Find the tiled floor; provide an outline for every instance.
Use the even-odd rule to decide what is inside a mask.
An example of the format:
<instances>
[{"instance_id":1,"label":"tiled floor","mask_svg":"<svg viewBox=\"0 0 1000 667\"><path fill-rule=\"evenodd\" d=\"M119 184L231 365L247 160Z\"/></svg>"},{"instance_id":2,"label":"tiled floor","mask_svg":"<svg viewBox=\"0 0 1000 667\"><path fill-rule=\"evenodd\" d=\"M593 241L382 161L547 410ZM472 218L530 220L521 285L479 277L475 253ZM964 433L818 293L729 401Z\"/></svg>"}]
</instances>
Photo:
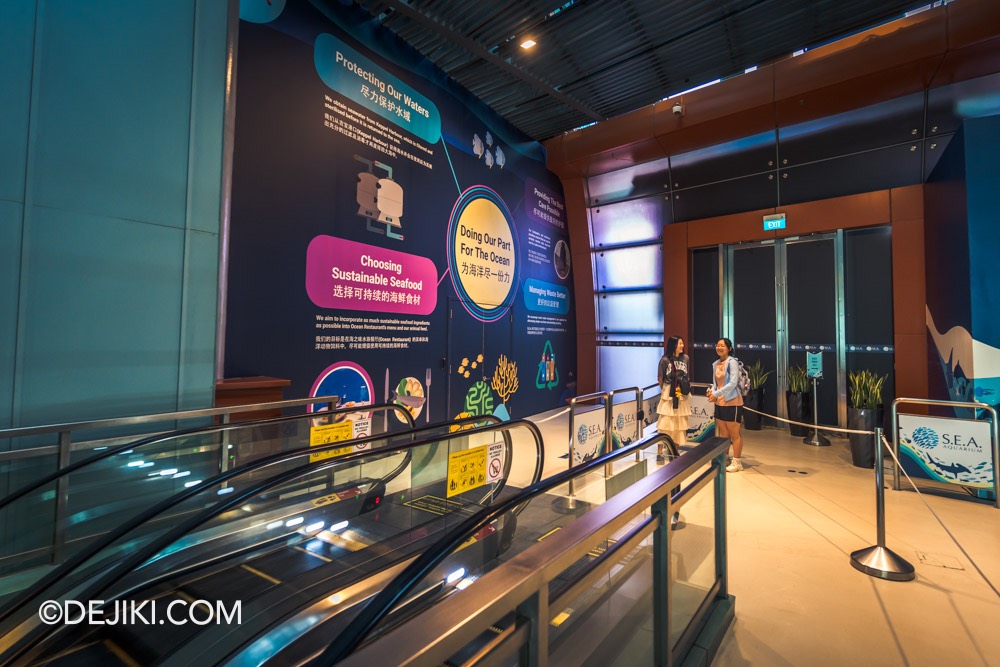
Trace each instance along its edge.
<instances>
[{"instance_id":1,"label":"tiled floor","mask_svg":"<svg viewBox=\"0 0 1000 667\"><path fill-rule=\"evenodd\" d=\"M831 447L810 447L779 428L745 433L744 471L727 476L730 591L736 596L736 618L713 664L719 667L743 666L942 665L1000 665L1000 594L993 587L1000 590L1000 510L979 502L888 489L886 493L886 545L917 568L914 582L890 582L868 576L851 567L850 552L876 544L874 472L851 466L847 439L834 439ZM541 423L546 443L546 473L566 468L566 459L558 458L568 441L566 415ZM924 503L940 516L940 524Z\"/></svg>"}]
</instances>

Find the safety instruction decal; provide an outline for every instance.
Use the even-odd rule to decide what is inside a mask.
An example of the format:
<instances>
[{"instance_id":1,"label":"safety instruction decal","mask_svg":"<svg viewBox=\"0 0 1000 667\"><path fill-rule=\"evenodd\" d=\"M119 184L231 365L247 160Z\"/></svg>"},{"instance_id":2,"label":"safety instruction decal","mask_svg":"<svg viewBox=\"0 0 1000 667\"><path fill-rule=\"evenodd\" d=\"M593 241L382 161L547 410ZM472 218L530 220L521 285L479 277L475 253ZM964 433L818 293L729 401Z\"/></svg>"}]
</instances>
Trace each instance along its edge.
<instances>
[{"instance_id":1,"label":"safety instruction decal","mask_svg":"<svg viewBox=\"0 0 1000 667\"><path fill-rule=\"evenodd\" d=\"M341 441L350 440L353 436L353 424L350 420L333 424L311 427L310 432L310 447L325 445ZM345 446L310 455L309 461L313 462L345 455L353 452L353 446Z\"/></svg>"},{"instance_id":2,"label":"safety instruction decal","mask_svg":"<svg viewBox=\"0 0 1000 667\"><path fill-rule=\"evenodd\" d=\"M451 497L487 484L487 474L488 446L484 445L466 450L448 453L447 497Z\"/></svg>"}]
</instances>

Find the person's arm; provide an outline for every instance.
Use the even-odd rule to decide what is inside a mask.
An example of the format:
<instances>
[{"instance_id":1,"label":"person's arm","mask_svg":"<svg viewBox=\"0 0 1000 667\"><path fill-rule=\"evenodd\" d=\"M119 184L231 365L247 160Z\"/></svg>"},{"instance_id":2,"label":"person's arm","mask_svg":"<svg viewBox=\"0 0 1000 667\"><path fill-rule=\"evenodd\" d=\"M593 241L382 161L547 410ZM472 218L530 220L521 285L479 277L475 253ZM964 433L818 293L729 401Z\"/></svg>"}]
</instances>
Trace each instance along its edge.
<instances>
[{"instance_id":1,"label":"person's arm","mask_svg":"<svg viewBox=\"0 0 1000 667\"><path fill-rule=\"evenodd\" d=\"M713 392L713 395L720 399L731 387L733 388L738 385L739 377L739 371L737 363L733 357L729 357L726 362L726 368L728 376L728 380L724 386Z\"/></svg>"}]
</instances>

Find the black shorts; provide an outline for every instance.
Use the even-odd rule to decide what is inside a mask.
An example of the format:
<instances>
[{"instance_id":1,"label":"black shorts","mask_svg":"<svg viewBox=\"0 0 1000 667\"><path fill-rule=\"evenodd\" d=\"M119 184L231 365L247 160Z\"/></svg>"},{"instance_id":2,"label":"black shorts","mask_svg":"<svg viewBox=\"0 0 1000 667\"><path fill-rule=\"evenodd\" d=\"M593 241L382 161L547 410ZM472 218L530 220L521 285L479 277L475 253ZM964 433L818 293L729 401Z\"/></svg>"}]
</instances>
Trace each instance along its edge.
<instances>
[{"instance_id":1,"label":"black shorts","mask_svg":"<svg viewBox=\"0 0 1000 667\"><path fill-rule=\"evenodd\" d=\"M739 408L742 407L737 405L725 406L720 406L716 405L715 408L714 418L718 421L731 422L737 422L739 419Z\"/></svg>"}]
</instances>

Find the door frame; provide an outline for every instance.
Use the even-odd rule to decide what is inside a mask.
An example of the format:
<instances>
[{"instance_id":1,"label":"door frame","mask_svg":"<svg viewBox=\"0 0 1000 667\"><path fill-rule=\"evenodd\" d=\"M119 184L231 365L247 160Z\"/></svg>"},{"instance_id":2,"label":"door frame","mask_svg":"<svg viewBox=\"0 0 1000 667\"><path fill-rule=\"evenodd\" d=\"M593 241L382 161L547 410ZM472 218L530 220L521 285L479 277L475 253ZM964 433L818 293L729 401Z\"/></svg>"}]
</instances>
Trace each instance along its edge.
<instances>
[{"instance_id":1,"label":"door frame","mask_svg":"<svg viewBox=\"0 0 1000 667\"><path fill-rule=\"evenodd\" d=\"M780 400L781 388L786 386L789 350L788 335L787 286L787 246L802 243L832 240L834 249L835 315L835 362L837 425L843 427L847 421L846 332L844 258L844 229L833 232L733 244L719 244L720 298L719 304L723 335L736 341L733 308L734 251L773 246L775 254L775 273L774 280L776 337L776 377L779 394L777 404L777 417L788 418L785 402Z\"/></svg>"}]
</instances>

